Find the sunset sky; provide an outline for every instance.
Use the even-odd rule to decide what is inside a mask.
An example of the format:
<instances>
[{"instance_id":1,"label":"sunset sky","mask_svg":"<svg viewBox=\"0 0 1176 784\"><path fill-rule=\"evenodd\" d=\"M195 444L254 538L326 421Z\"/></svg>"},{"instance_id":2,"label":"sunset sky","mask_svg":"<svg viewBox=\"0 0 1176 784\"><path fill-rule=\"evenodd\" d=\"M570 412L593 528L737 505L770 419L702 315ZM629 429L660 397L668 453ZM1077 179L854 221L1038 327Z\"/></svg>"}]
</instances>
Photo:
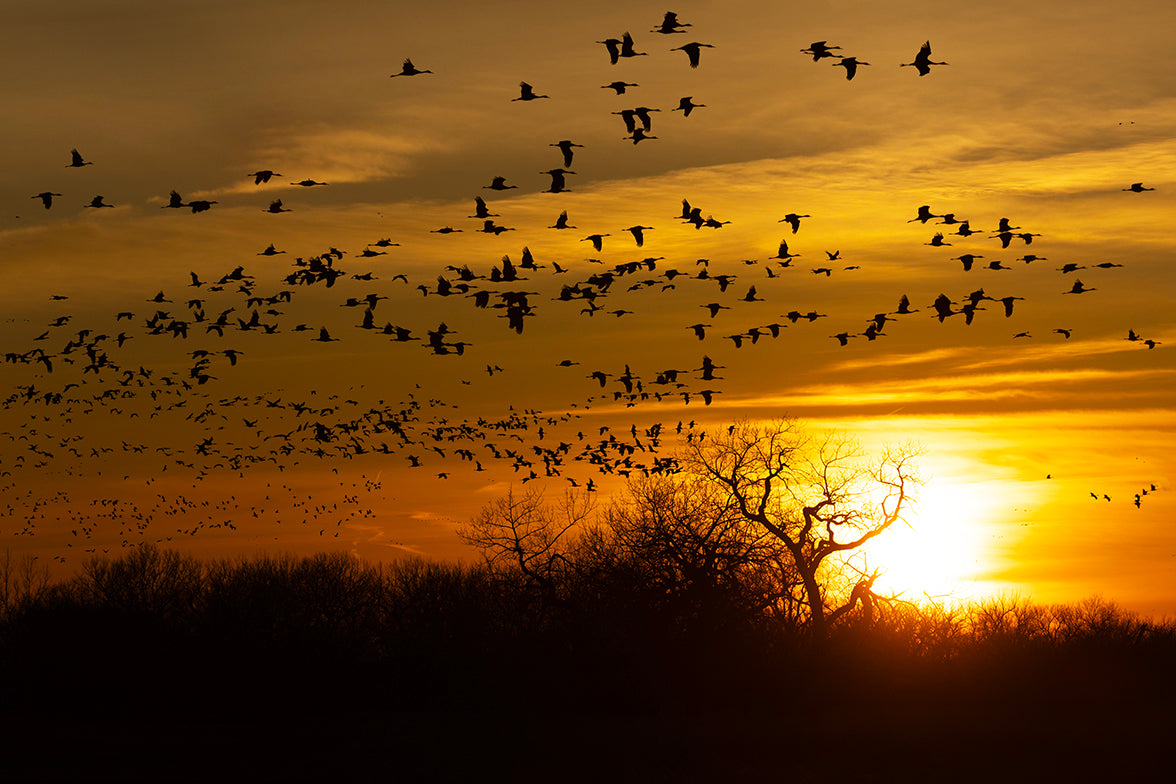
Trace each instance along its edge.
<instances>
[{"instance_id":1,"label":"sunset sky","mask_svg":"<svg viewBox=\"0 0 1176 784\"><path fill-rule=\"evenodd\" d=\"M147 541L206 555L347 550L367 558L471 556L453 529L534 471L553 495L592 479L603 503L625 480L590 463L591 449L624 459L608 439L648 446L659 423L663 456L685 435L746 419L800 418L809 429L849 431L869 450L910 441L923 446L921 508L870 560L893 565L889 586L910 596L1016 591L1043 601L1073 601L1096 593L1141 612L1176 615L1176 241L1170 229L1176 210L1176 8L1167 0L1108 2L685 2L674 5L684 32L657 34L666 6L606 1L561 9L549 3L225 2L21 2L6 4L0 202L0 346L0 548L38 555L64 575L88 558ZM334 248L335 284L285 281ZM619 111L655 108L647 140L633 142ZM863 63L851 81L836 60L801 53L818 40ZM595 301L558 295L611 271L614 281ZM639 54L612 64L603 41L629 31ZM521 333L512 328L503 292L527 292ZM926 40L938 64L924 77L908 66ZM719 225L697 228L681 219L684 199ZM705 42L697 69L675 46ZM498 234L475 216L475 196L485 200ZM490 282L508 255L519 280ZM563 462L549 477L543 458L564 443ZM171 191L210 209L167 208ZM566 190L552 193L551 169L567 169ZM880 312L888 315L876 340L862 335ZM1014 228L1008 248L995 236L1002 217ZM940 322L933 304L942 293L954 311ZM466 266L477 278L443 296ZM429 73L395 77L406 58ZM630 397L621 380L627 374L649 397ZM410 330L412 340L394 342L385 324ZM521 81L548 98L519 101ZM580 144L565 168L558 141ZM959 308L982 292L970 324ZM675 109L684 96L701 106L687 116ZM704 355L723 368L702 380ZM630 462L652 465L653 452L637 450ZM360 329L371 294L373 329ZM564 209L573 228L551 229ZM526 247L539 269L520 269ZM73 148L91 165L69 166ZM781 265L780 241L797 257ZM796 233L781 218L803 214Z\"/></svg>"}]
</instances>

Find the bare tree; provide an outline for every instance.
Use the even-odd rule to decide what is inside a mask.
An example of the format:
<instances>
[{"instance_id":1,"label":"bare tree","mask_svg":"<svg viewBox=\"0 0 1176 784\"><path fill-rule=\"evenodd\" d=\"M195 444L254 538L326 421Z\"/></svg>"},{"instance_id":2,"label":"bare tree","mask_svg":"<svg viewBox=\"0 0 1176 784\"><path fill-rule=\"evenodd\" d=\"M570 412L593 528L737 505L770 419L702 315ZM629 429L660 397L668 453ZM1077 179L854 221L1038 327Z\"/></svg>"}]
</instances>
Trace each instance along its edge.
<instances>
[{"instance_id":1,"label":"bare tree","mask_svg":"<svg viewBox=\"0 0 1176 784\"><path fill-rule=\"evenodd\" d=\"M528 488L517 494L512 487L506 495L488 504L473 518L457 530L458 537L480 551L493 573L518 575L526 586L537 588L549 597L556 589L560 572L569 564L565 554L570 543L572 531L592 514L595 505L589 495L566 492L557 503L546 502L542 489Z\"/></svg>"},{"instance_id":2,"label":"bare tree","mask_svg":"<svg viewBox=\"0 0 1176 784\"><path fill-rule=\"evenodd\" d=\"M831 583L846 574L846 557L903 519L918 481L912 463L920 451L911 445L885 448L880 456L870 460L854 440L838 434L811 437L793 420L779 420L769 424L737 423L715 437L689 442L683 464L693 474L718 482L741 517L753 523L782 544L799 579L797 600L808 609L807 623L814 636L823 637L829 626L861 603L873 601L872 585L876 574L860 574L849 590L831 590Z\"/></svg>"},{"instance_id":3,"label":"bare tree","mask_svg":"<svg viewBox=\"0 0 1176 784\"><path fill-rule=\"evenodd\" d=\"M37 599L46 591L50 582L50 572L48 566L38 562L38 558L30 554L25 554L14 561L10 550L6 548L0 560L0 620L6 616L21 604Z\"/></svg>"},{"instance_id":4,"label":"bare tree","mask_svg":"<svg viewBox=\"0 0 1176 784\"><path fill-rule=\"evenodd\" d=\"M789 595L796 572L778 568L782 549L777 540L742 514L719 484L701 477L676 474L634 478L603 512L602 521L607 532L606 547L619 568L627 568L646 595L667 604L680 625L711 630L763 616Z\"/></svg>"}]
</instances>

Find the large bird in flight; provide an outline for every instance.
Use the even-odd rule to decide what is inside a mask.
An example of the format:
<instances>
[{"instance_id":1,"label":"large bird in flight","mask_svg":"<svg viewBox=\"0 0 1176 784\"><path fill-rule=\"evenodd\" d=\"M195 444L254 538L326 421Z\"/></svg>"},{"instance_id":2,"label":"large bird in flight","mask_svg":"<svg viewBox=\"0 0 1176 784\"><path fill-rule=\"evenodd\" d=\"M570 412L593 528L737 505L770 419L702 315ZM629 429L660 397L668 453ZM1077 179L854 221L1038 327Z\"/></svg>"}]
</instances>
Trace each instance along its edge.
<instances>
[{"instance_id":1,"label":"large bird in flight","mask_svg":"<svg viewBox=\"0 0 1176 784\"><path fill-rule=\"evenodd\" d=\"M920 76L924 76L931 72L930 66L935 65L946 65L949 63L943 62L935 62L930 59L931 49L929 41L925 41L912 62L900 64L900 67L912 66L916 69Z\"/></svg>"},{"instance_id":2,"label":"large bird in flight","mask_svg":"<svg viewBox=\"0 0 1176 784\"><path fill-rule=\"evenodd\" d=\"M391 77L408 76L414 76L427 73L432 73L432 71L427 69L417 69L410 59L406 58L403 63L401 71L390 75Z\"/></svg>"}]
</instances>

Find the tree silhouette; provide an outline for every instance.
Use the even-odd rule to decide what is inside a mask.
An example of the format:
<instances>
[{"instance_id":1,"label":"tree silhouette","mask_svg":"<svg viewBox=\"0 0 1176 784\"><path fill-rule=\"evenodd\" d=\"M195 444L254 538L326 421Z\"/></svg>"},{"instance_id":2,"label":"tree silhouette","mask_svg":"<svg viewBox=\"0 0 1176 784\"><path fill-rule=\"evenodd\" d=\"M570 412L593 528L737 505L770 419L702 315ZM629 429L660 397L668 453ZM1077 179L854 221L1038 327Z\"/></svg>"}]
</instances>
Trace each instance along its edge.
<instances>
[{"instance_id":1,"label":"tree silhouette","mask_svg":"<svg viewBox=\"0 0 1176 784\"><path fill-rule=\"evenodd\" d=\"M798 579L779 543L740 513L720 485L703 477L672 474L634 478L601 514L601 529L584 537L576 553L578 563L595 562L597 573L607 573L613 583L620 581L635 588L682 631L707 634L760 624L788 601Z\"/></svg>"},{"instance_id":2,"label":"tree silhouette","mask_svg":"<svg viewBox=\"0 0 1176 784\"><path fill-rule=\"evenodd\" d=\"M506 495L488 504L473 518L457 529L457 534L462 540L480 551L492 573L512 578L519 578L522 585L538 592L545 601L555 599L564 572L570 564L566 554L571 543L571 531L587 520L594 510L594 503L589 495L566 492L557 503L546 502L542 489L528 488L517 494L512 487Z\"/></svg>"},{"instance_id":3,"label":"tree silhouette","mask_svg":"<svg viewBox=\"0 0 1176 784\"><path fill-rule=\"evenodd\" d=\"M862 603L869 607L875 574L861 574L847 593L833 584L844 575L849 556L903 518L918 480L912 464L919 451L914 446L886 447L878 458L868 462L864 451L850 438L835 434L815 438L805 433L794 420L781 420L765 425L742 422L707 440L690 442L683 465L695 475L717 482L740 515L783 544L799 579L797 600L807 608L807 625L814 637L824 637L830 625Z\"/></svg>"}]
</instances>

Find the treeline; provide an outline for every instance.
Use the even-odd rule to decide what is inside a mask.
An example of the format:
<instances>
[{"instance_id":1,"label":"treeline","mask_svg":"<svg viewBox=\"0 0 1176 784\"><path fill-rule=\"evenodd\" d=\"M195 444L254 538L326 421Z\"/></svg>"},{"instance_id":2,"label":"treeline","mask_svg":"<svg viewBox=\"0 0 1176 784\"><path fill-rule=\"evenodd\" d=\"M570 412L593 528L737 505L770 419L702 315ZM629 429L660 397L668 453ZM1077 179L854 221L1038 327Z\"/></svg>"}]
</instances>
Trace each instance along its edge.
<instances>
[{"instance_id":1,"label":"treeline","mask_svg":"<svg viewBox=\"0 0 1176 784\"><path fill-rule=\"evenodd\" d=\"M383 706L462 706L492 701L524 708L556 700L590 709L773 701L786 692L791 703L900 687L1070 687L1074 677L1099 682L1167 680L1176 649L1176 622L1145 620L1097 597L1070 605L1039 605L1022 598L1002 597L962 606L875 603L868 616L860 607L821 640L766 608L759 583L693 589L689 582L675 585L614 555L612 563L566 563L537 581L516 568L406 560L373 565L339 553L206 561L145 545L116 558L90 560L76 577L60 582L18 580L18 570L8 569L0 629L6 698L40 700L51 694L149 692L158 683L196 700L241 682L273 699L363 701L377 697Z\"/></svg>"},{"instance_id":2,"label":"treeline","mask_svg":"<svg viewBox=\"0 0 1176 784\"><path fill-rule=\"evenodd\" d=\"M1047 780L1053 775L1152 775L1166 764L1145 751L1123 756L1123 748L1162 748L1176 686L1176 623L1145 620L1100 599L1047 607L1007 596L957 608L876 602L868 615L860 603L823 636L751 601L765 585L734 580L722 590L695 589L631 563L596 538L593 561L578 561L572 549L537 581L515 566L401 561L374 565L340 553L206 561L148 546L89 563L72 579L54 583L39 579L34 567L7 570L0 630L0 731L9 746L5 764L12 781L384 780L463 780L490 772L516 781L726 781L825 770L833 780L940 780L945 769L954 781Z\"/></svg>"}]
</instances>

